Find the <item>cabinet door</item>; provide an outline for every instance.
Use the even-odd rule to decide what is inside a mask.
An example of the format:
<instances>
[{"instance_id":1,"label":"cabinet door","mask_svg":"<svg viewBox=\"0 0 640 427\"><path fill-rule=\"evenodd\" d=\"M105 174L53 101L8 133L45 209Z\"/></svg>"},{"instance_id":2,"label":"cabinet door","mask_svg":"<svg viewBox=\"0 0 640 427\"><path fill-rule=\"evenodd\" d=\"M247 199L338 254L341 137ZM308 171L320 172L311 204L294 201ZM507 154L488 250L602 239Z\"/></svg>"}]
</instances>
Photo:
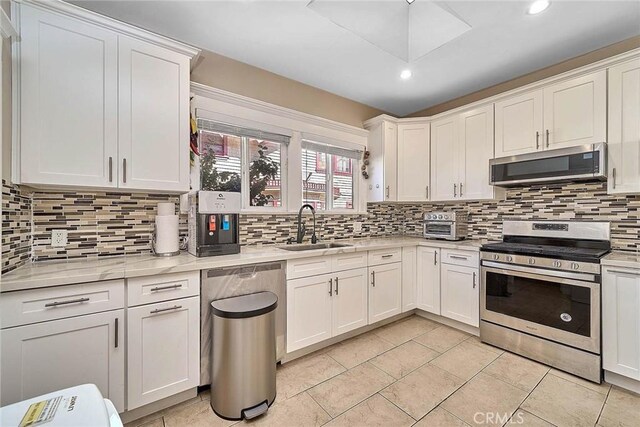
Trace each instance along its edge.
<instances>
[{"instance_id":1,"label":"cabinet door","mask_svg":"<svg viewBox=\"0 0 640 427\"><path fill-rule=\"evenodd\" d=\"M117 34L78 20L38 10L26 5L20 5L21 38L19 43L20 55L20 144L21 181L26 184L71 185L87 187L115 187L117 183L117 149L118 113Z\"/></svg>"},{"instance_id":2,"label":"cabinet door","mask_svg":"<svg viewBox=\"0 0 640 427\"><path fill-rule=\"evenodd\" d=\"M119 159L120 170L119 187L141 190L189 191L189 58L185 56L151 44L120 35L119 40Z\"/></svg>"},{"instance_id":3,"label":"cabinet door","mask_svg":"<svg viewBox=\"0 0 640 427\"><path fill-rule=\"evenodd\" d=\"M610 267L604 269L602 288L603 308L602 306L603 365L603 369L640 381L640 270L625 268Z\"/></svg>"},{"instance_id":4,"label":"cabinet door","mask_svg":"<svg viewBox=\"0 0 640 427\"><path fill-rule=\"evenodd\" d=\"M452 116L432 122L431 127L431 200L437 201L452 200L457 199L459 195L458 188L458 166L459 160L457 151L458 141L458 116Z\"/></svg>"},{"instance_id":5,"label":"cabinet door","mask_svg":"<svg viewBox=\"0 0 640 427\"><path fill-rule=\"evenodd\" d=\"M400 124L397 126L398 132L398 165L397 170L398 178L397 187L398 185L397 196L398 201L423 201L428 200L429 182L430 177L429 170L430 163L429 158L430 144L429 123L414 123L412 124Z\"/></svg>"},{"instance_id":6,"label":"cabinet door","mask_svg":"<svg viewBox=\"0 0 640 427\"><path fill-rule=\"evenodd\" d=\"M370 283L369 290L369 325L400 313L401 311L401 300L402 288L401 284L402 276L402 263L393 263L391 264L381 265L369 268Z\"/></svg>"},{"instance_id":7,"label":"cabinet door","mask_svg":"<svg viewBox=\"0 0 640 427\"><path fill-rule=\"evenodd\" d=\"M494 140L494 124L493 104L460 114L459 157L459 184L458 193L461 198L469 200L478 199L487 199L493 197L493 186L489 185L489 160L493 158Z\"/></svg>"},{"instance_id":8,"label":"cabinet door","mask_svg":"<svg viewBox=\"0 0 640 427\"><path fill-rule=\"evenodd\" d=\"M397 127L394 123L384 122L384 138L383 142L384 150L384 201L397 201Z\"/></svg>"},{"instance_id":9,"label":"cabinet door","mask_svg":"<svg viewBox=\"0 0 640 427\"><path fill-rule=\"evenodd\" d=\"M402 313L416 308L417 304L417 254L417 247L404 247L402 250Z\"/></svg>"},{"instance_id":10,"label":"cabinet door","mask_svg":"<svg viewBox=\"0 0 640 427\"><path fill-rule=\"evenodd\" d=\"M608 194L640 192L640 58L614 66L608 70L609 86L608 160Z\"/></svg>"},{"instance_id":11,"label":"cabinet door","mask_svg":"<svg viewBox=\"0 0 640 427\"><path fill-rule=\"evenodd\" d=\"M442 264L441 275L441 315L476 327L479 327L479 278L478 269L474 268L446 264Z\"/></svg>"},{"instance_id":12,"label":"cabinet door","mask_svg":"<svg viewBox=\"0 0 640 427\"><path fill-rule=\"evenodd\" d=\"M417 247L417 308L426 311L439 315L441 314L440 297L440 280L439 249L435 248L421 247Z\"/></svg>"},{"instance_id":13,"label":"cabinet door","mask_svg":"<svg viewBox=\"0 0 640 427\"><path fill-rule=\"evenodd\" d=\"M343 271L335 274L333 285L334 289L332 300L332 336L336 336L367 325L368 321L367 276L367 268L361 268L359 269Z\"/></svg>"},{"instance_id":14,"label":"cabinet door","mask_svg":"<svg viewBox=\"0 0 640 427\"><path fill-rule=\"evenodd\" d=\"M287 281L287 352L291 352L330 338L332 334L332 314L333 274L323 275L303 278Z\"/></svg>"},{"instance_id":15,"label":"cabinet door","mask_svg":"<svg viewBox=\"0 0 640 427\"><path fill-rule=\"evenodd\" d=\"M124 309L106 312L52 321L2 330L1 335L2 356L1 361L1 402L2 406L61 389L91 382L96 385L105 398L109 398L120 413L125 410L124 399L125 378L124 371Z\"/></svg>"},{"instance_id":16,"label":"cabinet door","mask_svg":"<svg viewBox=\"0 0 640 427\"><path fill-rule=\"evenodd\" d=\"M534 152L542 148L543 128L543 90L529 92L495 103L495 158Z\"/></svg>"},{"instance_id":17,"label":"cabinet door","mask_svg":"<svg viewBox=\"0 0 640 427\"><path fill-rule=\"evenodd\" d=\"M544 89L544 108L545 148L559 148L587 144L600 143L606 141L606 69L594 73L549 86Z\"/></svg>"},{"instance_id":18,"label":"cabinet door","mask_svg":"<svg viewBox=\"0 0 640 427\"><path fill-rule=\"evenodd\" d=\"M199 382L199 359L200 353L199 334L200 324L199 297L192 297L166 302L152 304L128 309L127 332L128 350L127 354L128 366L128 404L127 409L131 410L161 399L198 386Z\"/></svg>"}]
</instances>

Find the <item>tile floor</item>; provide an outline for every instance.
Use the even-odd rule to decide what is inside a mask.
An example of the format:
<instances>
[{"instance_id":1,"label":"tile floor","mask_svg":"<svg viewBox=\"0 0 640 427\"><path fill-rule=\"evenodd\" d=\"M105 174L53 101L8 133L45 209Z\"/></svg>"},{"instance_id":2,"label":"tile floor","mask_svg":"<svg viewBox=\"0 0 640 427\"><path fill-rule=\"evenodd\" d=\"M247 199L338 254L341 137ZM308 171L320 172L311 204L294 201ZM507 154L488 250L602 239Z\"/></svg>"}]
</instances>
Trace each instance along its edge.
<instances>
[{"instance_id":1,"label":"tile floor","mask_svg":"<svg viewBox=\"0 0 640 427\"><path fill-rule=\"evenodd\" d=\"M246 424L283 427L296 426L458 426L489 425L530 426L640 426L640 396L606 384L597 385L479 342L478 338L418 316L412 316L335 345L279 367L277 374L277 399L266 415ZM194 399L131 423L126 427L229 426L235 423L220 419L210 410L208 390Z\"/></svg>"}]
</instances>

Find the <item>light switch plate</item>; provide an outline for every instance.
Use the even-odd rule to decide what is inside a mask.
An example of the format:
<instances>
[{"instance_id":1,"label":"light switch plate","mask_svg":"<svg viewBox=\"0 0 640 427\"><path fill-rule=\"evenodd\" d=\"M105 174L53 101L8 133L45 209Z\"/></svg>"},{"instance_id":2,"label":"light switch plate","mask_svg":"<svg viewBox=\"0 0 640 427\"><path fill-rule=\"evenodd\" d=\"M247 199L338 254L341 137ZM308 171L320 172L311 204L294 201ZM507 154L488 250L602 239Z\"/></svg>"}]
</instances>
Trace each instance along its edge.
<instances>
[{"instance_id":1,"label":"light switch plate","mask_svg":"<svg viewBox=\"0 0 640 427\"><path fill-rule=\"evenodd\" d=\"M66 230L59 229L57 230L52 230L51 238L52 246L53 247L66 247L68 242L68 231Z\"/></svg>"},{"instance_id":2,"label":"light switch plate","mask_svg":"<svg viewBox=\"0 0 640 427\"><path fill-rule=\"evenodd\" d=\"M353 226L354 233L360 233L362 230L362 222L355 222L354 221Z\"/></svg>"}]
</instances>

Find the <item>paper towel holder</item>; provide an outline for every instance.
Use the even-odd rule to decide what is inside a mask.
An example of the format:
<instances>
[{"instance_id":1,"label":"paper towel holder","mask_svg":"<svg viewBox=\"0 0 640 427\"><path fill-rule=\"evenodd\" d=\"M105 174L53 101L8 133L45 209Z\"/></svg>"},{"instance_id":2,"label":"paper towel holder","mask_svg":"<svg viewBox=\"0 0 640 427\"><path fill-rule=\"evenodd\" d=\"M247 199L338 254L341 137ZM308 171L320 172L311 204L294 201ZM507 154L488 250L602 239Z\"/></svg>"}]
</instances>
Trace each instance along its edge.
<instances>
[{"instance_id":1,"label":"paper towel holder","mask_svg":"<svg viewBox=\"0 0 640 427\"><path fill-rule=\"evenodd\" d=\"M180 254L180 249L174 252L170 252L160 253L156 252L156 244L157 226L155 223L152 235L151 246L151 252L153 256L160 257L170 257L175 256Z\"/></svg>"}]
</instances>

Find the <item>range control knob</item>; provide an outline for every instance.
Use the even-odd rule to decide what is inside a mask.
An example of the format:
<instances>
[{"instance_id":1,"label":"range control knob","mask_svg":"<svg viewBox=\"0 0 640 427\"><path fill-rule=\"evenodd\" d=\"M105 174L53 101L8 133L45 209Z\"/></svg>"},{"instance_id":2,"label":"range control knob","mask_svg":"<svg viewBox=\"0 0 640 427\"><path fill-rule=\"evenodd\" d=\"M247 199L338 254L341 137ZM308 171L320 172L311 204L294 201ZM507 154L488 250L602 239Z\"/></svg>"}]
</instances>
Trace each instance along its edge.
<instances>
[{"instance_id":1,"label":"range control knob","mask_svg":"<svg viewBox=\"0 0 640 427\"><path fill-rule=\"evenodd\" d=\"M554 261L553 263L553 267L560 268L562 264L560 261Z\"/></svg>"},{"instance_id":2,"label":"range control knob","mask_svg":"<svg viewBox=\"0 0 640 427\"><path fill-rule=\"evenodd\" d=\"M499 258L500 258L498 254L494 254L493 257L494 260L499 260Z\"/></svg>"},{"instance_id":3,"label":"range control knob","mask_svg":"<svg viewBox=\"0 0 640 427\"><path fill-rule=\"evenodd\" d=\"M528 263L531 265L535 264L535 261L537 261L533 258L529 258Z\"/></svg>"},{"instance_id":4,"label":"range control knob","mask_svg":"<svg viewBox=\"0 0 640 427\"><path fill-rule=\"evenodd\" d=\"M438 215L438 219L442 219L444 217L442 215Z\"/></svg>"},{"instance_id":5,"label":"range control knob","mask_svg":"<svg viewBox=\"0 0 640 427\"><path fill-rule=\"evenodd\" d=\"M571 263L571 268L574 270L579 270L580 266L579 264L574 262L575 263Z\"/></svg>"},{"instance_id":6,"label":"range control knob","mask_svg":"<svg viewBox=\"0 0 640 427\"><path fill-rule=\"evenodd\" d=\"M449 216L448 215L444 215L444 219L448 220L449 218Z\"/></svg>"},{"instance_id":7,"label":"range control knob","mask_svg":"<svg viewBox=\"0 0 640 427\"><path fill-rule=\"evenodd\" d=\"M513 261L513 257L509 255L506 257L506 261L508 262L512 262Z\"/></svg>"}]
</instances>

